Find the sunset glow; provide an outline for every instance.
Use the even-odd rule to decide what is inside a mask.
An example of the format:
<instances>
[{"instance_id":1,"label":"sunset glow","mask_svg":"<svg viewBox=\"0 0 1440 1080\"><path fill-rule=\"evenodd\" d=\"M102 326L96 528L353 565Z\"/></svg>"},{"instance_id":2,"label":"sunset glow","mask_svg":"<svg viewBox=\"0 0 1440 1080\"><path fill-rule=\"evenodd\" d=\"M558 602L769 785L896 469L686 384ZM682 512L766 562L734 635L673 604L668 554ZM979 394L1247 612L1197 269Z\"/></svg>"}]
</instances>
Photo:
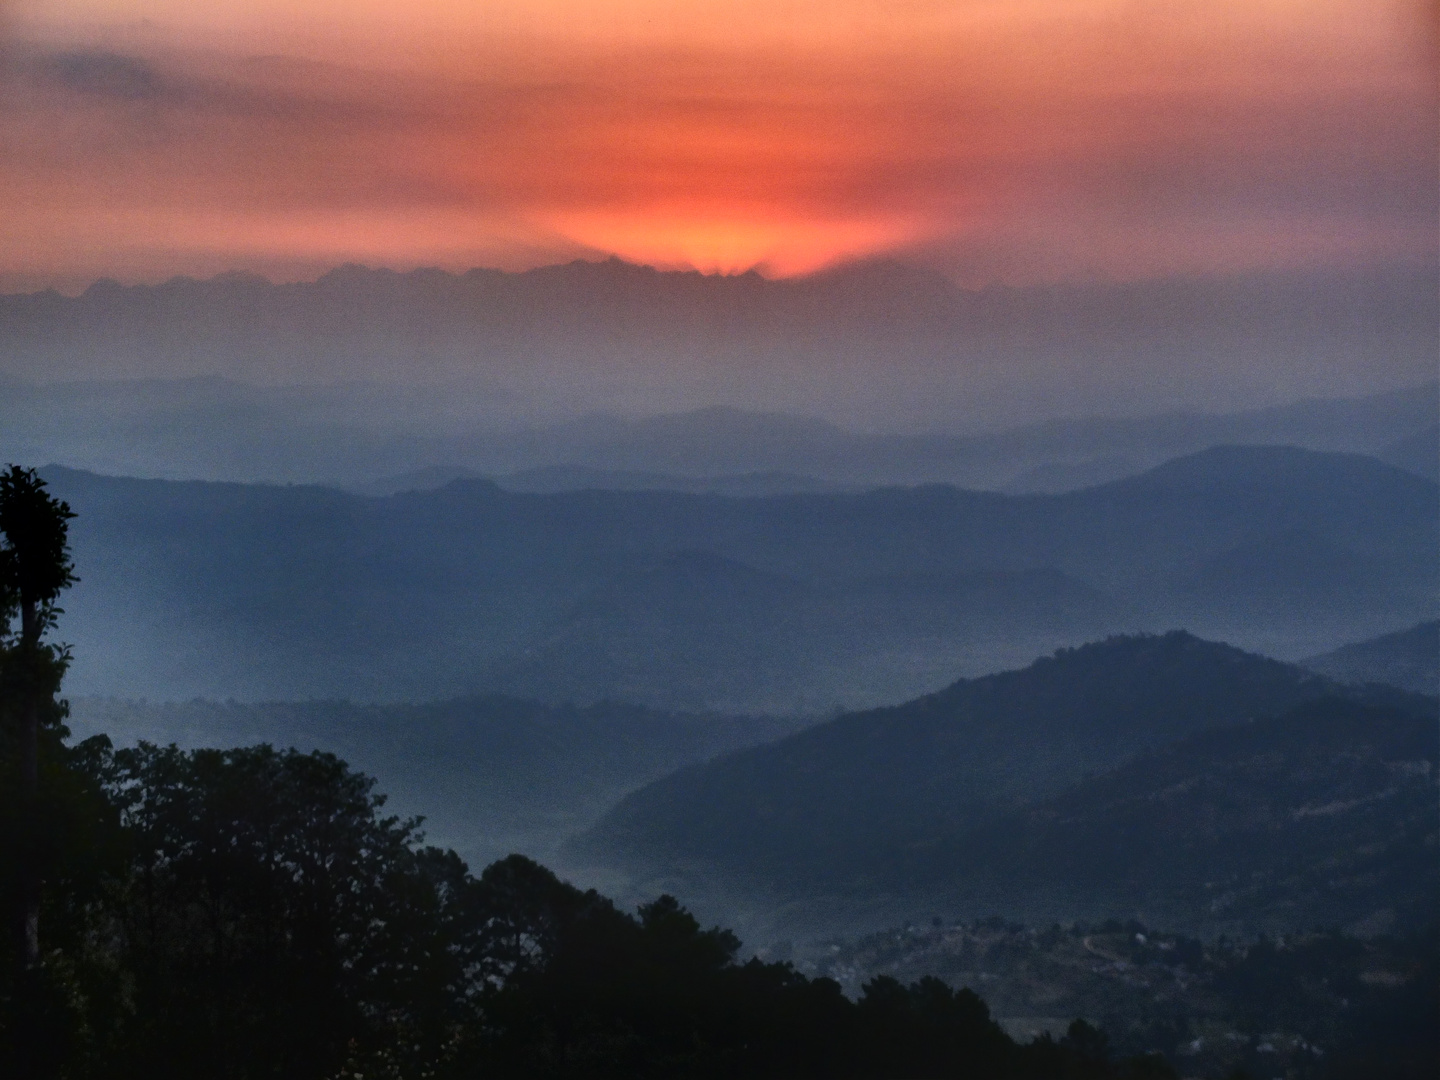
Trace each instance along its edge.
<instances>
[{"instance_id":1,"label":"sunset glow","mask_svg":"<svg viewBox=\"0 0 1440 1080\"><path fill-rule=\"evenodd\" d=\"M280 278L308 277L346 259L392 266L521 266L610 254L662 265L789 275L876 253L916 256L964 281L1115 278L1434 257L1436 228L1434 52L1424 4L1411 0L1136 5L1115 0L842 2L512 0L496 3L227 2L200 6L170 0L22 0L4 9L0 143L0 289L76 288L101 275L136 281L248 268Z\"/></svg>"}]
</instances>

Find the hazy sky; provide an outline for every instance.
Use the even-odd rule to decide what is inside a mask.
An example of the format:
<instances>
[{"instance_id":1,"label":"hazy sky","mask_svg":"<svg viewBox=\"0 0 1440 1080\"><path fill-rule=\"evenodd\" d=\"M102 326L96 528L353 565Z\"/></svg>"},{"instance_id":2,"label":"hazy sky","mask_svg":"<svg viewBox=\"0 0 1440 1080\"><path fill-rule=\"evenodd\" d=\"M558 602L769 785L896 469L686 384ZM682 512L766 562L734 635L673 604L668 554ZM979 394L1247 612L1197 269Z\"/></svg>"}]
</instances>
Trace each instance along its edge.
<instances>
[{"instance_id":1,"label":"hazy sky","mask_svg":"<svg viewBox=\"0 0 1440 1080\"><path fill-rule=\"evenodd\" d=\"M281 279L308 278L335 264L525 267L595 253L666 265L790 274L882 251L916 256L968 283L1115 278L1433 260L1437 243L1435 4L1422 0L326 0L0 0L0 291L80 287L101 274L132 282L247 268Z\"/></svg>"}]
</instances>

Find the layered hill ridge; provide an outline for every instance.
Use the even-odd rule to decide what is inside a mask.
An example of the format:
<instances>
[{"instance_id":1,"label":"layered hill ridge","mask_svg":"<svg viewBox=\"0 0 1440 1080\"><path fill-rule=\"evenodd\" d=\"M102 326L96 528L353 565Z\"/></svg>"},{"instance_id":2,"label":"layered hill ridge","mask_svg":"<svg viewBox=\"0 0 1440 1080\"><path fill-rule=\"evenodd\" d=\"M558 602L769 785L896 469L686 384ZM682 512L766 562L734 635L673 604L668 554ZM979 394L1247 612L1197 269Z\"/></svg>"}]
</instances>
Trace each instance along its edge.
<instances>
[{"instance_id":1,"label":"layered hill ridge","mask_svg":"<svg viewBox=\"0 0 1440 1080\"><path fill-rule=\"evenodd\" d=\"M1059 652L1021 669L960 681L946 689L897 706L848 714L781 740L667 777L626 798L575 848L652 859L675 858L713 863L727 872L773 881L836 883L885 852L931 842L936 832L974 825L1002 807L1053 795L1074 783L1199 730L1280 712L1336 689L1333 683L1297 668L1177 631L1158 636L1119 637Z\"/></svg>"},{"instance_id":2,"label":"layered hill ridge","mask_svg":"<svg viewBox=\"0 0 1440 1080\"><path fill-rule=\"evenodd\" d=\"M869 697L905 697L919 676L944 679L947 646L1021 642L1055 636L1078 640L1133 617L1119 602L1057 570L1043 569L876 575L830 580L771 573L707 552L681 551L639 559L579 599L548 632L494 677L510 693L561 699L586 699L601 685L621 700L648 700L662 672L666 693L677 699L730 704L738 672L757 682L783 686L800 666L833 692L829 700L812 692L812 706ZM786 701L772 699L769 706L784 708Z\"/></svg>"},{"instance_id":3,"label":"layered hill ridge","mask_svg":"<svg viewBox=\"0 0 1440 1080\"><path fill-rule=\"evenodd\" d=\"M514 490L659 489L751 494L943 482L969 488L1045 493L1083 488L1140 472L1175 457L1220 445L1292 445L1320 451L1369 453L1434 480L1423 454L1393 455L1433 427L1438 398L1435 382L1362 397L1315 399L1243 411L1162 411L1136 416L1093 415L1009 424L990 410L974 420L959 410L919 432L911 424L839 423L783 413L773 397L752 410L731 407L623 409L592 395L578 416L538 406L488 383L401 386L378 380L337 385L266 386L213 377L33 383L0 375L0 457L120 475L255 482L327 483L374 495L437 486L454 477L490 475Z\"/></svg>"},{"instance_id":4,"label":"layered hill ridge","mask_svg":"<svg viewBox=\"0 0 1440 1080\"><path fill-rule=\"evenodd\" d=\"M1434 694L1440 689L1440 621L1434 620L1362 642L1351 643L1331 652L1303 660L1305 667L1340 681L1352 683L1377 682L1398 686L1417 693Z\"/></svg>"},{"instance_id":5,"label":"layered hill ridge","mask_svg":"<svg viewBox=\"0 0 1440 1080\"><path fill-rule=\"evenodd\" d=\"M698 479L775 472L843 486L940 482L993 490L1056 491L1107 481L1216 444L1271 444L1376 454L1435 479L1434 332L1438 295L1434 267L1310 274L1262 273L1232 278L963 289L923 269L856 264L801 280L663 272L610 260L511 273L339 269L313 282L274 284L246 274L133 286L101 281L76 298L52 292L0 297L0 460L51 462L104 473L156 477L337 484L363 491L387 478L442 468L503 476L558 468L538 483L576 485L571 469L611 474L605 484L652 487L656 476Z\"/></svg>"},{"instance_id":6,"label":"layered hill ridge","mask_svg":"<svg viewBox=\"0 0 1440 1080\"><path fill-rule=\"evenodd\" d=\"M1013 667L1040 653L1110 634L1179 626L1275 655L1300 657L1434 615L1440 571L1440 487L1364 456L1253 447L1208 450L1131 479L1061 496L1009 496L937 486L742 498L669 492L586 491L544 495L509 492L486 480L460 479L436 490L373 499L326 488L128 480L52 468L45 475L79 514L71 535L84 578L68 599L63 632L77 646L72 692L154 698L287 699L317 697L420 700L494 690L583 702L622 697L664 709L809 712L907 699L962 676Z\"/></svg>"},{"instance_id":7,"label":"layered hill ridge","mask_svg":"<svg viewBox=\"0 0 1440 1080\"><path fill-rule=\"evenodd\" d=\"M1291 929L1402 917L1413 925L1440 883L1433 866L1437 702L1383 687L1349 689L1297 668L1177 631L1165 635L1115 638L1043 658L1025 669L969 680L903 705L847 715L780 740L682 770L633 793L566 849L571 862L624 871L634 881L788 912L792 930L846 911L915 918L935 910L971 918L1000 912L1033 920L1143 916L1158 924L1192 928Z\"/></svg>"}]
</instances>

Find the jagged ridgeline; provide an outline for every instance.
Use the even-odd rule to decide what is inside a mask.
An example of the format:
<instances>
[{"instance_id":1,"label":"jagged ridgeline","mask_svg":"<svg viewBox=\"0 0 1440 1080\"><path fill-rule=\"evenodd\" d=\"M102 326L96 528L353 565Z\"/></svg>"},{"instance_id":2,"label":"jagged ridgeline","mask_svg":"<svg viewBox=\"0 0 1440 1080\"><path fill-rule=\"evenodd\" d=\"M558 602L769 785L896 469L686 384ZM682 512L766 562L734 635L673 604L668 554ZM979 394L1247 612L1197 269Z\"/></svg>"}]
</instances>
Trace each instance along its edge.
<instances>
[{"instance_id":1,"label":"jagged ridgeline","mask_svg":"<svg viewBox=\"0 0 1440 1080\"><path fill-rule=\"evenodd\" d=\"M21 421L21 435L47 447L60 442L91 457L178 462L198 456L210 476L314 477L388 461L389 470L454 461L453 457L424 460L438 426L449 430L448 454L473 448L474 416L540 405L585 413L603 402L641 413L723 398L747 407L856 414L871 428L938 420L971 410L1034 418L1034 386L1062 387L1071 414L1112 413L1116 394L1143 408L1172 408L1175 372L1203 366L1221 387L1230 381L1256 393L1256 370L1345 371L1364 355L1369 385L1394 386L1431 375L1437 304L1433 266L1139 281L964 290L936 272L885 261L854 264L795 280L664 271L612 261L537 268L517 275L483 268L459 274L337 268L313 283L273 284L246 273L132 286L100 280L76 298L52 291L0 297L0 337L6 341L6 372L41 379L86 380L61 392L61 414L73 418L117 376L191 376L168 387L123 387L89 415L100 421L75 440ZM1354 420L1338 423L1321 408L1278 441L1321 432L1329 447ZM216 373L249 383L284 385L275 396L213 385ZM1253 415L1213 441L1245 441L1266 418ZM383 384L409 380L445 384L434 396ZM424 418L394 439L396 412ZM936 375L964 357L964 384ZM179 424L168 423L196 397L202 405ZM14 392L36 413L31 390L21 384ZM349 383L332 396L312 384Z\"/></svg>"}]
</instances>

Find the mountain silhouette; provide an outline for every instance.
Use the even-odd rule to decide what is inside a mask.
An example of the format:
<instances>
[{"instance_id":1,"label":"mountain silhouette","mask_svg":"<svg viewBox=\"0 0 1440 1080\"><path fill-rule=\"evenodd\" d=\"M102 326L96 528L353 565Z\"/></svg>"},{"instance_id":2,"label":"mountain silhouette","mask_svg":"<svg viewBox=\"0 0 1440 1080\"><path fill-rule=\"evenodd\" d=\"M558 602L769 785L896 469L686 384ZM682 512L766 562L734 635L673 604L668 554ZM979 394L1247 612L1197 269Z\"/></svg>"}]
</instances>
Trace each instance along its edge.
<instances>
[{"instance_id":1,"label":"mountain silhouette","mask_svg":"<svg viewBox=\"0 0 1440 1080\"><path fill-rule=\"evenodd\" d=\"M573 850L622 858L711 864L722 874L767 882L846 884L871 872L875 860L983 820L999 808L1052 795L1081 779L1202 729L1276 713L1328 692L1332 684L1303 670L1180 632L1158 636L1117 637L1043 658L1023 669L967 680L899 706L847 714L769 745L753 748L665 778L627 797Z\"/></svg>"},{"instance_id":2,"label":"mountain silhouette","mask_svg":"<svg viewBox=\"0 0 1440 1080\"><path fill-rule=\"evenodd\" d=\"M1120 637L1057 653L1021 670L972 679L900 706L849 714L772 742L683 769L628 796L564 851L574 865L606 867L646 882L817 918L828 905L916 916L930 909L978 916L999 911L1033 920L1145 915L1156 925L1292 929L1362 920L1383 909L1413 925L1440 879L1424 855L1434 836L1436 701L1378 688L1350 691L1298 668L1178 632L1157 636Z\"/></svg>"}]
</instances>

